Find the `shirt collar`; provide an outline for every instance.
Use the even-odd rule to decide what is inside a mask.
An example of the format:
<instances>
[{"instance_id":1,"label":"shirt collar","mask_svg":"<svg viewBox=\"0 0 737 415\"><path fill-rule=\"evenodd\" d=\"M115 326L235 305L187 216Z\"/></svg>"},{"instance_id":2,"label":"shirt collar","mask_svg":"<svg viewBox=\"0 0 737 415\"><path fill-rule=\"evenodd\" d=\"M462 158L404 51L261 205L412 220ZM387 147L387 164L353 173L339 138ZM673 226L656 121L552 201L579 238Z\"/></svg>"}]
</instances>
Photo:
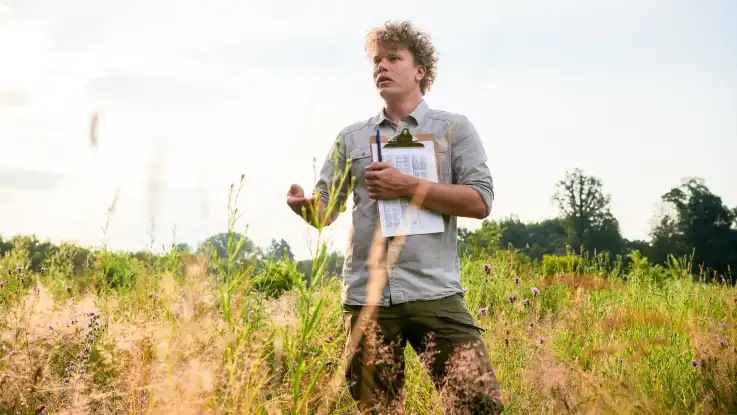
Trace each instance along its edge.
<instances>
[{"instance_id":1,"label":"shirt collar","mask_svg":"<svg viewBox=\"0 0 737 415\"><path fill-rule=\"evenodd\" d=\"M429 110L429 107L424 98L418 105L407 118L413 119L418 126L422 124L423 121ZM386 116L384 107L382 108L375 120L376 120L375 124L380 125L385 122L392 122Z\"/></svg>"}]
</instances>

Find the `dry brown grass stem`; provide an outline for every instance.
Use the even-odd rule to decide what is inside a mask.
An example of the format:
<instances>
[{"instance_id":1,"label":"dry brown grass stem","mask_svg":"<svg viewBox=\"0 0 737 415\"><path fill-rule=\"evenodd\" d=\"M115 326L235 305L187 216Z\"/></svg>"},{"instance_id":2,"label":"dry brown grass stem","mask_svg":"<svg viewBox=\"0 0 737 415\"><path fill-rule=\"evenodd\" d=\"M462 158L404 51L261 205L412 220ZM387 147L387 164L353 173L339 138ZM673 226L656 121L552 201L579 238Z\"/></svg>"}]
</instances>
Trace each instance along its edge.
<instances>
[{"instance_id":1,"label":"dry brown grass stem","mask_svg":"<svg viewBox=\"0 0 737 415\"><path fill-rule=\"evenodd\" d=\"M328 409L332 403L342 380L343 371L357 349L360 339L369 323L376 320L378 305L387 280L387 271L396 261L406 238L403 234L407 233L411 223L410 218L423 203L429 188L429 182L423 181L411 201L410 206L404 217L402 230L385 251L385 241L381 234L381 225L378 221L369 250L369 259L368 263L369 275L369 280L367 284L367 300L360 312L355 327L351 329L344 357L330 384L318 413L327 413ZM363 361L371 361L371 357L366 357ZM386 253L386 264L382 264Z\"/></svg>"}]
</instances>

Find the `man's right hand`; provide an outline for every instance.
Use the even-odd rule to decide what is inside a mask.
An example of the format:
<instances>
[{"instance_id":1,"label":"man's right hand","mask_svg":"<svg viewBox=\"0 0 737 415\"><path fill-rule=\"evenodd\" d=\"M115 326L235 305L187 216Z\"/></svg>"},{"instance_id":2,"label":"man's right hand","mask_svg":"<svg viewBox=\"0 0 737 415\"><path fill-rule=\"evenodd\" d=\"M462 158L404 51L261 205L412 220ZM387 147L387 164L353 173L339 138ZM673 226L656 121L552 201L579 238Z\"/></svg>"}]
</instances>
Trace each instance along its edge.
<instances>
[{"instance_id":1,"label":"man's right hand","mask_svg":"<svg viewBox=\"0 0 737 415\"><path fill-rule=\"evenodd\" d=\"M287 194L287 203L293 211L301 216L302 214L302 207L308 208L307 207L314 202L314 197L305 197L304 191L302 187L296 184L292 184Z\"/></svg>"},{"instance_id":2,"label":"man's right hand","mask_svg":"<svg viewBox=\"0 0 737 415\"><path fill-rule=\"evenodd\" d=\"M323 218L327 207L321 199L318 206L316 214L313 214L310 205L313 205L316 196L306 197L303 188L296 184L292 184L287 194L287 203L294 212L301 217L303 217L302 208L305 208L306 221L313 226L317 226L316 218ZM330 225L335 218L333 214L333 217L326 219L325 226Z\"/></svg>"}]
</instances>

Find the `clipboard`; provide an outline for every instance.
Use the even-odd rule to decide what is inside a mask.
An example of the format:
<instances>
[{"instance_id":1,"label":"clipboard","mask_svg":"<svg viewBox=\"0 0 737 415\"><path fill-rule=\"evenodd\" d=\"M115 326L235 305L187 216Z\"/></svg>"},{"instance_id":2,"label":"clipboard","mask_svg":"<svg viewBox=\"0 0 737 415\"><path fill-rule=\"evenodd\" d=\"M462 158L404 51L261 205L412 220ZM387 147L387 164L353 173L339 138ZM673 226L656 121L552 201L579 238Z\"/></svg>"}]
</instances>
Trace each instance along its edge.
<instances>
[{"instance_id":1,"label":"clipboard","mask_svg":"<svg viewBox=\"0 0 737 415\"><path fill-rule=\"evenodd\" d=\"M424 147L423 142L432 142L433 146L433 150L435 157L436 172L439 182L440 180L440 161L434 134L422 133L412 134L407 128L403 128L399 133L389 138L381 135L380 140L383 145L382 148L391 148ZM376 144L376 135L371 135L369 145L371 156L371 160L374 161L374 144Z\"/></svg>"},{"instance_id":2,"label":"clipboard","mask_svg":"<svg viewBox=\"0 0 737 415\"><path fill-rule=\"evenodd\" d=\"M421 207L419 208L416 216L417 222L426 227L423 231L421 227L413 227L414 231L411 231L407 234L399 232L396 220L397 212L392 212L394 219L391 230L382 223L382 215L381 208L389 203L397 203L394 201L386 201L380 200L377 204L377 222L382 231L382 235L386 238L391 238L397 236L411 235L416 234L439 233L444 231L444 222L443 217L439 213L430 211ZM435 163L435 177L438 183L441 181L440 166L440 162L434 134L423 133L413 134L407 128L403 128L399 133L389 138L385 137L380 137L382 152L386 149L399 148L419 148L425 150L432 150ZM373 162L375 158L376 135L370 136L370 145L371 159ZM405 219L404 215L400 215L403 225ZM430 143L431 149L427 149L426 143ZM395 204L393 210L399 209Z\"/></svg>"}]
</instances>

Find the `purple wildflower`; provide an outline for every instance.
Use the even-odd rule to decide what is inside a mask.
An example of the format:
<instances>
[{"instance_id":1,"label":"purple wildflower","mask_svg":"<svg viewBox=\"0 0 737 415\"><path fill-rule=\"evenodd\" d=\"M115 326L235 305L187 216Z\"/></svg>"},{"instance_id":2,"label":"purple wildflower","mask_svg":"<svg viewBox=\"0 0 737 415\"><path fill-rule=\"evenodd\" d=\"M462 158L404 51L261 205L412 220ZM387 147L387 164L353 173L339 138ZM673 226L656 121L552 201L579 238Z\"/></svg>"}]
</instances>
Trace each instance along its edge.
<instances>
[{"instance_id":1,"label":"purple wildflower","mask_svg":"<svg viewBox=\"0 0 737 415\"><path fill-rule=\"evenodd\" d=\"M4 281L0 281L0 289L4 287L4 283L5 283Z\"/></svg>"},{"instance_id":2,"label":"purple wildflower","mask_svg":"<svg viewBox=\"0 0 737 415\"><path fill-rule=\"evenodd\" d=\"M718 342L722 347L726 346L726 341L721 337L718 338Z\"/></svg>"},{"instance_id":3,"label":"purple wildflower","mask_svg":"<svg viewBox=\"0 0 737 415\"><path fill-rule=\"evenodd\" d=\"M722 328L726 328L727 326L726 322L723 322L720 324Z\"/></svg>"},{"instance_id":4,"label":"purple wildflower","mask_svg":"<svg viewBox=\"0 0 737 415\"><path fill-rule=\"evenodd\" d=\"M480 315L485 316L488 310L487 307L483 307L478 309L479 314L482 314Z\"/></svg>"},{"instance_id":5,"label":"purple wildflower","mask_svg":"<svg viewBox=\"0 0 737 415\"><path fill-rule=\"evenodd\" d=\"M539 344L543 344L544 340L542 337L538 337L538 340L537 340Z\"/></svg>"},{"instance_id":6,"label":"purple wildflower","mask_svg":"<svg viewBox=\"0 0 737 415\"><path fill-rule=\"evenodd\" d=\"M524 298L522 302L525 307L529 306L530 304L530 300L528 298Z\"/></svg>"},{"instance_id":7,"label":"purple wildflower","mask_svg":"<svg viewBox=\"0 0 737 415\"><path fill-rule=\"evenodd\" d=\"M491 269L491 265L489 264L485 264L482 266L484 266L484 270L488 276L489 273L490 275Z\"/></svg>"},{"instance_id":8,"label":"purple wildflower","mask_svg":"<svg viewBox=\"0 0 737 415\"><path fill-rule=\"evenodd\" d=\"M515 284L519 284L520 282L520 277L516 277L515 280Z\"/></svg>"},{"instance_id":9,"label":"purple wildflower","mask_svg":"<svg viewBox=\"0 0 737 415\"><path fill-rule=\"evenodd\" d=\"M699 363L694 359L692 359L691 364L691 365L695 367L699 366Z\"/></svg>"},{"instance_id":10,"label":"purple wildflower","mask_svg":"<svg viewBox=\"0 0 737 415\"><path fill-rule=\"evenodd\" d=\"M533 297L536 297L541 294L540 293L539 289L532 287L531 290Z\"/></svg>"},{"instance_id":11,"label":"purple wildflower","mask_svg":"<svg viewBox=\"0 0 737 415\"><path fill-rule=\"evenodd\" d=\"M508 300L510 303L514 303L516 299L516 296L514 295L510 295L509 297L508 295Z\"/></svg>"}]
</instances>

